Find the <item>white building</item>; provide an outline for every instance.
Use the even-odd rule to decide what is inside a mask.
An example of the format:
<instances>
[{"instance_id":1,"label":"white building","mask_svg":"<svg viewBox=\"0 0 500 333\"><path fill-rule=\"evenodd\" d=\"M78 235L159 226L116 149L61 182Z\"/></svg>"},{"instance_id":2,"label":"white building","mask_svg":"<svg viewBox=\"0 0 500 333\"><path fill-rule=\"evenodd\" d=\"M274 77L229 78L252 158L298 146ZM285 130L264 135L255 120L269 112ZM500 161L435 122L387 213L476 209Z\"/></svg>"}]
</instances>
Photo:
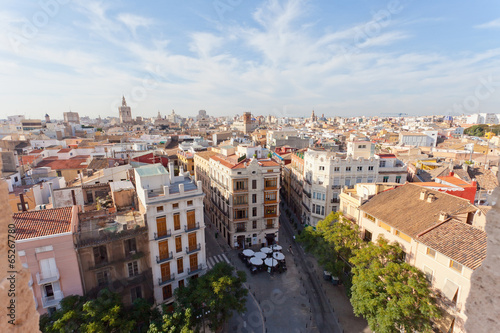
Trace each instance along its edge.
<instances>
[{"instance_id":1,"label":"white building","mask_svg":"<svg viewBox=\"0 0 500 333\"><path fill-rule=\"evenodd\" d=\"M194 278L206 271L206 257L205 250L203 202L204 195L202 188L201 181L195 182L185 175L181 168L180 176L174 176L173 163L169 164L170 172L160 164L147 165L135 169L135 175L136 187L140 204L140 209L148 223L148 231L154 290L155 305L170 304L174 301L173 292L176 288L189 283L189 279Z\"/></svg>"},{"instance_id":2,"label":"white building","mask_svg":"<svg viewBox=\"0 0 500 333\"><path fill-rule=\"evenodd\" d=\"M437 142L437 138L438 132L436 131L425 131L423 132L403 132L399 134L399 144L407 146L422 147L436 147Z\"/></svg>"}]
</instances>

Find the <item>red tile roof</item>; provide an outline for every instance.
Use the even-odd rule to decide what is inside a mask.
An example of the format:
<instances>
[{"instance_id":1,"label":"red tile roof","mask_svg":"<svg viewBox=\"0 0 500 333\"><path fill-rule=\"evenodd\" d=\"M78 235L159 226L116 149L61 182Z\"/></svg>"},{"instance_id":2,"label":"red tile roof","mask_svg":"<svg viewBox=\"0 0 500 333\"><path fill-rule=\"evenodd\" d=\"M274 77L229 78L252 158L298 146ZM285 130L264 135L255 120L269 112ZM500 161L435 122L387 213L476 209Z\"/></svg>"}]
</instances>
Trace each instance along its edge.
<instances>
[{"instance_id":1,"label":"red tile roof","mask_svg":"<svg viewBox=\"0 0 500 333\"><path fill-rule=\"evenodd\" d=\"M393 154L377 154L381 159L390 158L395 158L397 157Z\"/></svg>"},{"instance_id":2,"label":"red tile roof","mask_svg":"<svg viewBox=\"0 0 500 333\"><path fill-rule=\"evenodd\" d=\"M15 224L16 234L16 240L20 240L52 235L69 232L71 231L72 207L66 207L62 208L57 208L34 211L13 214L13 219Z\"/></svg>"},{"instance_id":3,"label":"red tile roof","mask_svg":"<svg viewBox=\"0 0 500 333\"><path fill-rule=\"evenodd\" d=\"M62 160L56 159L45 159L36 166L41 167L49 167L53 170L70 169L83 169L87 168L87 164L86 159L80 159L63 159Z\"/></svg>"},{"instance_id":4,"label":"red tile roof","mask_svg":"<svg viewBox=\"0 0 500 333\"><path fill-rule=\"evenodd\" d=\"M71 148L64 148L60 150L59 149L58 153L66 153L71 151L73 149Z\"/></svg>"},{"instance_id":5,"label":"red tile roof","mask_svg":"<svg viewBox=\"0 0 500 333\"><path fill-rule=\"evenodd\" d=\"M41 155L37 154L39 155L23 155L18 156L19 162L20 164L24 165L28 164L32 164L34 160L38 158Z\"/></svg>"}]
</instances>

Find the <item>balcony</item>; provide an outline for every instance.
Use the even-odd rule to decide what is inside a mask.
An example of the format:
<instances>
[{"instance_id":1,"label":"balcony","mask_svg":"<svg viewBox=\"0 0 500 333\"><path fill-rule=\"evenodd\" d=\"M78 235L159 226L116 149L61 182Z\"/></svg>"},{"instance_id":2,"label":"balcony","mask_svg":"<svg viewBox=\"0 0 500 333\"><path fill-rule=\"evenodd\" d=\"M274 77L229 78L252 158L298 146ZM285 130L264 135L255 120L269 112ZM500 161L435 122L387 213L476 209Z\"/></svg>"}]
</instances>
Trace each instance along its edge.
<instances>
[{"instance_id":1,"label":"balcony","mask_svg":"<svg viewBox=\"0 0 500 333\"><path fill-rule=\"evenodd\" d=\"M201 245L199 242L197 245L193 246L186 247L186 254L190 254L201 250Z\"/></svg>"},{"instance_id":2,"label":"balcony","mask_svg":"<svg viewBox=\"0 0 500 333\"><path fill-rule=\"evenodd\" d=\"M342 188L342 186L340 185L332 185L332 190L338 190Z\"/></svg>"},{"instance_id":3,"label":"balcony","mask_svg":"<svg viewBox=\"0 0 500 333\"><path fill-rule=\"evenodd\" d=\"M311 196L311 193L304 190L303 189L303 194L305 194L310 200Z\"/></svg>"},{"instance_id":4,"label":"balcony","mask_svg":"<svg viewBox=\"0 0 500 333\"><path fill-rule=\"evenodd\" d=\"M185 232L188 232L200 229L200 224L198 221L197 223L191 224L186 225L185 228Z\"/></svg>"},{"instance_id":5,"label":"balcony","mask_svg":"<svg viewBox=\"0 0 500 333\"><path fill-rule=\"evenodd\" d=\"M266 212L264 215L265 218L269 218L278 217L277 212L275 211L273 212Z\"/></svg>"},{"instance_id":6,"label":"balcony","mask_svg":"<svg viewBox=\"0 0 500 333\"><path fill-rule=\"evenodd\" d=\"M246 232L247 230L246 226L242 226L244 227L236 227L235 232Z\"/></svg>"},{"instance_id":7,"label":"balcony","mask_svg":"<svg viewBox=\"0 0 500 333\"><path fill-rule=\"evenodd\" d=\"M54 307L58 306L60 302L64 297L63 292L61 291L55 291L53 296L43 296L42 299L42 306L43 308Z\"/></svg>"},{"instance_id":8,"label":"balcony","mask_svg":"<svg viewBox=\"0 0 500 333\"><path fill-rule=\"evenodd\" d=\"M171 236L171 229L169 229L165 232L167 233L159 234L155 232L154 235L154 239L157 240L161 240L167 238Z\"/></svg>"},{"instance_id":9,"label":"balcony","mask_svg":"<svg viewBox=\"0 0 500 333\"><path fill-rule=\"evenodd\" d=\"M307 184L312 185L312 180L311 180L307 178L304 179L304 180Z\"/></svg>"},{"instance_id":10,"label":"balcony","mask_svg":"<svg viewBox=\"0 0 500 333\"><path fill-rule=\"evenodd\" d=\"M274 224L266 224L266 229L271 229L275 228Z\"/></svg>"},{"instance_id":11,"label":"balcony","mask_svg":"<svg viewBox=\"0 0 500 333\"><path fill-rule=\"evenodd\" d=\"M40 285L46 284L58 281L60 277L58 269L56 268L54 272L51 272L46 275L38 273L36 274L37 284Z\"/></svg>"},{"instance_id":12,"label":"balcony","mask_svg":"<svg viewBox=\"0 0 500 333\"><path fill-rule=\"evenodd\" d=\"M158 282L159 286L161 286L169 283L175 280L175 274L171 274L169 275L163 276L160 278L158 278Z\"/></svg>"},{"instance_id":13,"label":"balcony","mask_svg":"<svg viewBox=\"0 0 500 333\"><path fill-rule=\"evenodd\" d=\"M188 275L196 274L197 273L203 270L203 266L204 265L200 264L197 266L189 267L187 270Z\"/></svg>"},{"instance_id":14,"label":"balcony","mask_svg":"<svg viewBox=\"0 0 500 333\"><path fill-rule=\"evenodd\" d=\"M329 201L333 204L334 203L339 203L340 202L340 198L333 198Z\"/></svg>"},{"instance_id":15,"label":"balcony","mask_svg":"<svg viewBox=\"0 0 500 333\"><path fill-rule=\"evenodd\" d=\"M163 257L159 256L156 256L156 260L157 264L160 264L168 261L172 259L173 259L173 253L172 251L166 254L168 255Z\"/></svg>"}]
</instances>

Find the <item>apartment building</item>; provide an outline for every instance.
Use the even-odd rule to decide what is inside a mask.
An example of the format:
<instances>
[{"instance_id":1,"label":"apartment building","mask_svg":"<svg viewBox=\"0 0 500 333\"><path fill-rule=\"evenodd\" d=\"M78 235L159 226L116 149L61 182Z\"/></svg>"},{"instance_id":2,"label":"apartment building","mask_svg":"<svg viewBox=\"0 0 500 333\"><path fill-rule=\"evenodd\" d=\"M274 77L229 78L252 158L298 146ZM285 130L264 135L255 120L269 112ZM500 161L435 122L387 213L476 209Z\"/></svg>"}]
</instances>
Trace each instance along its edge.
<instances>
[{"instance_id":1,"label":"apartment building","mask_svg":"<svg viewBox=\"0 0 500 333\"><path fill-rule=\"evenodd\" d=\"M289 169L289 179L290 185L284 189L289 191L288 195L285 195L285 197L289 198L288 205L296 215L296 216L301 217L303 214L303 208L307 209L309 207L304 207L302 196L303 198L304 175L304 151L300 151L292 153L291 158L291 163L285 166L285 168Z\"/></svg>"},{"instance_id":2,"label":"apartment building","mask_svg":"<svg viewBox=\"0 0 500 333\"><path fill-rule=\"evenodd\" d=\"M436 323L442 332L466 332L463 326L466 319L465 312L465 304L470 288L470 279L473 271L479 267L486 256L487 237L484 231L472 225L478 209L467 200L445 193L428 189L409 183L391 190L381 192L359 207L360 213L358 223L366 241L375 241L380 235L392 242L400 243L406 255L406 261L424 272L428 280L439 296L438 303L444 311L444 317Z\"/></svg>"},{"instance_id":3,"label":"apartment building","mask_svg":"<svg viewBox=\"0 0 500 333\"><path fill-rule=\"evenodd\" d=\"M60 302L65 296L74 295L83 295L82 282L76 252L73 246L73 231L77 224L78 218L78 208L74 206L18 213L14 214L13 218L16 230L16 248L22 265L30 270L31 278L29 285L33 292L36 308L40 315L53 312L60 307Z\"/></svg>"},{"instance_id":4,"label":"apartment building","mask_svg":"<svg viewBox=\"0 0 500 333\"><path fill-rule=\"evenodd\" d=\"M148 224L149 251L152 270L155 305L170 304L174 301L173 291L178 287L189 283L189 279L195 278L207 271L205 250L203 202L204 195L201 181L196 182L181 168L178 176L174 176L174 164L169 162L169 171L160 164L146 165L135 169L135 182L139 200L140 210Z\"/></svg>"},{"instance_id":5,"label":"apartment building","mask_svg":"<svg viewBox=\"0 0 500 333\"><path fill-rule=\"evenodd\" d=\"M216 155L216 152L210 151L202 151L204 152L199 152L194 155L195 177L196 181L201 181L203 193L209 194L211 190L210 169L210 157ZM205 214L209 214L211 210L211 203L210 196L206 195L203 200L204 206L204 210Z\"/></svg>"},{"instance_id":6,"label":"apartment building","mask_svg":"<svg viewBox=\"0 0 500 333\"><path fill-rule=\"evenodd\" d=\"M397 183L404 183L406 179L407 168L405 164L398 160L395 155L387 154L373 155L373 143L366 141L360 142L351 142L347 153L339 153L316 149L308 149L304 154L304 181L302 202L304 207L302 218L303 222L314 226L331 212L339 211L340 196L343 186L351 187L358 183L392 182Z\"/></svg>"},{"instance_id":7,"label":"apartment building","mask_svg":"<svg viewBox=\"0 0 500 333\"><path fill-rule=\"evenodd\" d=\"M263 244L273 244L278 241L279 215L280 165L271 159L253 157L252 159L247 158L248 154L241 150L241 155L234 154L236 149L224 149L225 154L217 154L209 158L211 187L209 195L211 202L210 216L217 229L231 247L240 248Z\"/></svg>"}]
</instances>

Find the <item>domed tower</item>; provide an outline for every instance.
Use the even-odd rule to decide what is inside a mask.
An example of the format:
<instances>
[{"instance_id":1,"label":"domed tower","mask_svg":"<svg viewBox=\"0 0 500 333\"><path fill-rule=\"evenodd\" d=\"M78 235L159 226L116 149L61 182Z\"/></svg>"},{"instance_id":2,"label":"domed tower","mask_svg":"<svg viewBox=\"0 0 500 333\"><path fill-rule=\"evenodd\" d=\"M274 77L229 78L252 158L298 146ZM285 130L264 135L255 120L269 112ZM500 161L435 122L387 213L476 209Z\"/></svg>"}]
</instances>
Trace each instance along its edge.
<instances>
[{"instance_id":1,"label":"domed tower","mask_svg":"<svg viewBox=\"0 0 500 333\"><path fill-rule=\"evenodd\" d=\"M126 104L125 98L123 95L122 100L122 106L119 107L119 113L120 123L127 123L132 122L131 111L131 107Z\"/></svg>"}]
</instances>

